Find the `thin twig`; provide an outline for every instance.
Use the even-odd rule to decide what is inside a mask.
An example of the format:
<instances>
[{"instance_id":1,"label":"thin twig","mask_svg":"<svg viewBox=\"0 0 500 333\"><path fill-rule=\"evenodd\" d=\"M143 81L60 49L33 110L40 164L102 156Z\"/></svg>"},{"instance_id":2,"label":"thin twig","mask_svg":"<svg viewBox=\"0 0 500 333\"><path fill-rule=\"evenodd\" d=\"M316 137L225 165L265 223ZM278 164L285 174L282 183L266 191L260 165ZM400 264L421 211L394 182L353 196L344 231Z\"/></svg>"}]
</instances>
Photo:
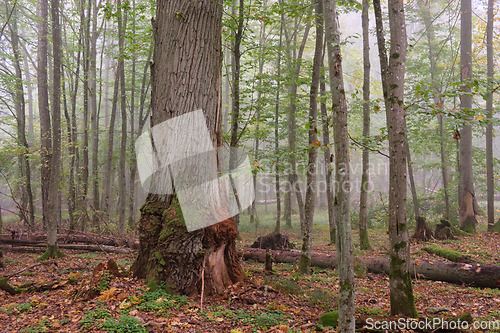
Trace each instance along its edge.
<instances>
[{"instance_id":1,"label":"thin twig","mask_svg":"<svg viewBox=\"0 0 500 333\"><path fill-rule=\"evenodd\" d=\"M201 277L202 281L201 292L200 307L200 311L203 311L203 307L204 289L204 281L205 263L205 259L203 259L203 263Z\"/></svg>"},{"instance_id":2,"label":"thin twig","mask_svg":"<svg viewBox=\"0 0 500 333\"><path fill-rule=\"evenodd\" d=\"M379 150L370 148L370 147L360 142L353 138L352 138L350 134L348 134L351 141L352 140L353 142L356 146L364 148L370 150L370 151L378 153L388 158L390 156L384 153Z\"/></svg>"}]
</instances>

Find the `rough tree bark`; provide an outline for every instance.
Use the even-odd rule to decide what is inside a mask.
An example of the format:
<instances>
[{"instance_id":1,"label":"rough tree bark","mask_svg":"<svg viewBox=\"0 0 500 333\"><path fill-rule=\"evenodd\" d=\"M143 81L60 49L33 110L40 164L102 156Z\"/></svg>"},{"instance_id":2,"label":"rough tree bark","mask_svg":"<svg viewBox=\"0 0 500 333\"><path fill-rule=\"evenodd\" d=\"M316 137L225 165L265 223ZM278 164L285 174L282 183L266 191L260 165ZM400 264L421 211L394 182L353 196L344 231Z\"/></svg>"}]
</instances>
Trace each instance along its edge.
<instances>
[{"instance_id":1,"label":"rough tree bark","mask_svg":"<svg viewBox=\"0 0 500 333\"><path fill-rule=\"evenodd\" d=\"M464 125L461 131L460 136L459 195L459 224L461 229L467 232L475 232L477 224L475 207L476 203L473 180L472 161L472 129L471 125ZM460 56L461 78L463 85L462 90L464 93L461 97L460 107L462 113L470 112L472 105L472 100L470 82L472 75L472 17L471 0L461 0L461 43Z\"/></svg>"},{"instance_id":2,"label":"rough tree bark","mask_svg":"<svg viewBox=\"0 0 500 333\"><path fill-rule=\"evenodd\" d=\"M343 78L340 34L336 9L336 4L334 0L324 0L324 13L329 69L330 87L332 95L332 106L334 126L335 167L335 202L337 230L337 241L336 245L339 259L339 332L354 332L355 327L354 286L352 235L349 206L350 202L350 186L349 147L347 116L347 109Z\"/></svg>"},{"instance_id":3,"label":"rough tree bark","mask_svg":"<svg viewBox=\"0 0 500 333\"><path fill-rule=\"evenodd\" d=\"M202 109L206 120L206 124L214 146L220 146L222 142L221 114L222 52L221 41L222 1L203 0L195 2L183 0L158 1L153 27L154 41L154 53L152 69L152 110L151 125L154 126L164 121L198 109ZM150 193L141 209L141 218L139 224L141 246L138 257L131 268L136 276L146 278L151 287L163 281L169 289L185 294L197 294L203 289L205 293L223 293L226 287L245 278L236 251L236 228L233 220L229 219L204 229L187 232L179 204L175 196L170 195L163 197ZM199 133L190 133L194 140Z\"/></svg>"},{"instance_id":4,"label":"rough tree bark","mask_svg":"<svg viewBox=\"0 0 500 333\"><path fill-rule=\"evenodd\" d=\"M319 87L320 75L323 57L323 36L324 32L323 25L323 7L322 2L313 0L313 4L316 8L316 41L313 62L312 76L309 99L309 122L308 141L309 145L308 154L308 161L306 186L306 193L304 203L304 230L301 256L299 262L299 272L302 274L310 274L310 267L312 247L312 236L316 194L316 163L318 151L317 124L317 113L318 104L317 100Z\"/></svg>"},{"instance_id":5,"label":"rough tree bark","mask_svg":"<svg viewBox=\"0 0 500 333\"><path fill-rule=\"evenodd\" d=\"M370 64L369 51L370 47L369 42L369 18L368 13L370 4L369 0L362 0L362 23L363 45L363 135L366 145L370 134ZM367 225L368 213L368 192L370 180L369 177L369 149L365 148L362 154L362 175L360 193L359 229L360 247L363 250L370 250L371 247L368 235Z\"/></svg>"},{"instance_id":6,"label":"rough tree bark","mask_svg":"<svg viewBox=\"0 0 500 333\"><path fill-rule=\"evenodd\" d=\"M390 291L391 315L399 314L413 317L417 315L414 299L410 271L410 255L409 238L407 226L406 200L407 196L407 170L406 166L407 150L405 115L404 104L404 85L406 50L406 31L403 2L402 0L389 0L389 20L391 41L388 61L383 29L381 8L379 0L373 0L374 4L378 45L384 96L389 140L390 186L389 199L389 208L390 270Z\"/></svg>"}]
</instances>

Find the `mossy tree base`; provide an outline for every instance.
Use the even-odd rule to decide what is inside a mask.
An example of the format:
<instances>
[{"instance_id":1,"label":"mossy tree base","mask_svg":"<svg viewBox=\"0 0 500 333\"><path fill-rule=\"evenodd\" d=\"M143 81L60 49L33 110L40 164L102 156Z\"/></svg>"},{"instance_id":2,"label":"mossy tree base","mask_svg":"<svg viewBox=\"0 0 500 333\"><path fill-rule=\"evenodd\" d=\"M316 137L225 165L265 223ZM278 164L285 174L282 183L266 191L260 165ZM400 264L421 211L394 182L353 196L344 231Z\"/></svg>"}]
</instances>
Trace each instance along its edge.
<instances>
[{"instance_id":1,"label":"mossy tree base","mask_svg":"<svg viewBox=\"0 0 500 333\"><path fill-rule=\"evenodd\" d=\"M492 229L491 231L494 232L500 232L500 218L495 224Z\"/></svg>"},{"instance_id":2,"label":"mossy tree base","mask_svg":"<svg viewBox=\"0 0 500 333\"><path fill-rule=\"evenodd\" d=\"M390 262L389 276L390 278L390 293L391 315L404 315L408 317L416 318L418 314L415 306L415 302L413 294L411 277L410 272L404 269L406 263L398 257L392 256Z\"/></svg>"},{"instance_id":3,"label":"mossy tree base","mask_svg":"<svg viewBox=\"0 0 500 333\"><path fill-rule=\"evenodd\" d=\"M463 222L461 223L460 228L461 230L466 232L468 233L472 233L472 234L476 232L476 227L478 223L475 216L473 215L471 216L467 216Z\"/></svg>"},{"instance_id":4,"label":"mossy tree base","mask_svg":"<svg viewBox=\"0 0 500 333\"><path fill-rule=\"evenodd\" d=\"M312 274L311 273L311 258L303 254L301 254L299 261L298 273L304 275Z\"/></svg>"},{"instance_id":5,"label":"mossy tree base","mask_svg":"<svg viewBox=\"0 0 500 333\"><path fill-rule=\"evenodd\" d=\"M228 286L244 280L244 273L240 265L236 250L237 233L234 221L230 219L203 229L190 232L186 229L180 206L176 198L169 198L165 200L155 195L149 195L141 210L141 218L139 222L140 242L139 254L131 269L136 277L145 278L149 287L153 288L162 283L172 292L190 295L200 294L203 288L205 294L222 294Z\"/></svg>"},{"instance_id":6,"label":"mossy tree base","mask_svg":"<svg viewBox=\"0 0 500 333\"><path fill-rule=\"evenodd\" d=\"M56 259L61 258L65 256L59 249L57 245L47 245L47 249L37 260L37 261L41 261L51 259Z\"/></svg>"},{"instance_id":7,"label":"mossy tree base","mask_svg":"<svg viewBox=\"0 0 500 333\"><path fill-rule=\"evenodd\" d=\"M359 230L360 234L360 249L363 250L372 250L372 248L369 239L368 231L365 229L361 229Z\"/></svg>"}]
</instances>

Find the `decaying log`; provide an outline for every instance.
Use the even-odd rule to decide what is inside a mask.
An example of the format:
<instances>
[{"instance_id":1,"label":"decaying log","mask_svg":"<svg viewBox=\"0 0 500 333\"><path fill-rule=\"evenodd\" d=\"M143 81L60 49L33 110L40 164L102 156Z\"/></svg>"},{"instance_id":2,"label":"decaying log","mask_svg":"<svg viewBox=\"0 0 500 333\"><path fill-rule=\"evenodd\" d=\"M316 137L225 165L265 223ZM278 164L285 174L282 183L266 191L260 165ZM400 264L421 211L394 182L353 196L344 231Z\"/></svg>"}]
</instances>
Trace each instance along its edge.
<instances>
[{"instance_id":1,"label":"decaying log","mask_svg":"<svg viewBox=\"0 0 500 333\"><path fill-rule=\"evenodd\" d=\"M500 288L500 266L492 265L469 264L461 263L446 263L439 261L431 261L417 260L411 262L411 267L412 277L427 279L484 288ZM361 262L369 272L389 274L389 268L390 262L388 258L377 257L379 258L356 259ZM330 254L313 252L311 255L311 265L323 268L335 268L337 264L337 258L334 252ZM295 263L300 257L300 251L278 251L270 250L275 262L288 263ZM245 247L243 250L244 259L265 262L266 250Z\"/></svg>"}]
</instances>

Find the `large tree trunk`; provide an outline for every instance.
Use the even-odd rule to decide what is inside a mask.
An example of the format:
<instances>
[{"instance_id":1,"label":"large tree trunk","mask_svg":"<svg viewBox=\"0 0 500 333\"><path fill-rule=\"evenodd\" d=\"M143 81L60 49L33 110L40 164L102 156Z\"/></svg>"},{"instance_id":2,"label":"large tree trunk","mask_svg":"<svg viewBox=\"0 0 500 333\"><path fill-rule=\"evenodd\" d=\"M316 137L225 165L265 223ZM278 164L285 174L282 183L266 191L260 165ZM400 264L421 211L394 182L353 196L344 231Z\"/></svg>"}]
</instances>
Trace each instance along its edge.
<instances>
[{"instance_id":1,"label":"large tree trunk","mask_svg":"<svg viewBox=\"0 0 500 333\"><path fill-rule=\"evenodd\" d=\"M390 186L389 199L389 231L391 264L390 271L390 291L391 315L399 314L413 317L417 316L410 275L410 248L407 221L406 203L407 193L407 170L406 165L407 147L404 100L404 85L406 50L406 31L403 2L399 0L389 0L389 17L391 41L388 62L383 29L381 9L379 0L374 0L375 14L383 90L385 99L386 113L389 140Z\"/></svg>"},{"instance_id":2,"label":"large tree trunk","mask_svg":"<svg viewBox=\"0 0 500 333\"><path fill-rule=\"evenodd\" d=\"M459 195L459 221L460 229L469 232L475 232L477 224L475 206L475 195L473 183L472 158L472 129L471 125L464 125L460 134L460 163L459 172L460 176ZM472 107L472 96L469 94L471 90L470 85L470 81L472 77L472 17L471 0L461 0L461 52L460 56L461 78L463 85L462 90L464 93L461 97L461 101L460 106L463 113L468 112Z\"/></svg>"},{"instance_id":3,"label":"large tree trunk","mask_svg":"<svg viewBox=\"0 0 500 333\"><path fill-rule=\"evenodd\" d=\"M500 288L500 266L458 263L446 263L438 261L431 261L418 260L418 262L411 260L411 276L436 281L441 281L463 285L486 288ZM357 261L363 264L366 268L368 272L390 274L390 259L381 257L375 258L357 259ZM320 253L313 252L311 255L311 265L323 268L334 268L338 267L338 259L336 254ZM299 251L292 251L270 250L274 261L282 263L296 263L299 259L301 255ZM266 249L256 249L246 247L243 251L244 259L265 262L266 253Z\"/></svg>"},{"instance_id":4,"label":"large tree trunk","mask_svg":"<svg viewBox=\"0 0 500 333\"><path fill-rule=\"evenodd\" d=\"M201 108L205 117L207 127L214 147L222 145L221 126L221 83L222 55L221 40L222 2L209 0L204 0L195 2L180 0L159 2L153 29L155 50L152 68L152 112L151 123L152 127L165 121ZM163 281L168 288L185 294L206 293L223 293L228 286L245 278L236 251L237 232L234 222L231 218L204 229L187 232L180 206L176 196L161 197L150 193L142 208L139 228L141 245L138 257L132 268L136 276L146 278L151 287ZM196 142L199 133L186 133Z\"/></svg>"},{"instance_id":5,"label":"large tree trunk","mask_svg":"<svg viewBox=\"0 0 500 333\"><path fill-rule=\"evenodd\" d=\"M495 224L495 204L494 171L493 148L493 125L490 121L486 130L486 138L487 182L487 200L488 204L487 208L488 220L488 231L492 232ZM493 35L494 13L494 0L488 0L488 7L487 32L487 74L490 85L492 84L494 72L493 45ZM493 119L493 93L488 93L487 106L487 112L488 118L491 122Z\"/></svg>"},{"instance_id":6,"label":"large tree trunk","mask_svg":"<svg viewBox=\"0 0 500 333\"><path fill-rule=\"evenodd\" d=\"M334 0L324 0L326 36L329 66L330 89L332 94L332 106L334 126L335 166L335 178L336 182L335 191L335 218L337 225L337 241L336 245L339 256L339 332L354 332L355 327L354 288L354 265L352 241L352 232L350 216L350 175L349 158L348 117L343 78L340 32L337 24L338 20L336 9L336 4Z\"/></svg>"},{"instance_id":7,"label":"large tree trunk","mask_svg":"<svg viewBox=\"0 0 500 333\"><path fill-rule=\"evenodd\" d=\"M318 104L317 100L319 88L320 74L323 57L323 20L322 16L323 12L323 6L321 1L316 2L312 4L316 6L316 41L313 62L312 76L309 99L309 122L308 141L309 145L308 154L308 162L306 186L306 191L304 213L304 228L302 249L301 256L299 263L299 272L303 274L310 274L310 258L312 250L312 238L316 193L316 167L318 138L317 137L317 108Z\"/></svg>"},{"instance_id":8,"label":"large tree trunk","mask_svg":"<svg viewBox=\"0 0 500 333\"><path fill-rule=\"evenodd\" d=\"M363 135L366 145L370 134L370 75L369 40L369 17L368 13L370 4L369 0L362 0L362 22L363 44ZM369 149L365 148L362 154L362 175L360 193L359 229L360 247L363 250L370 250L371 247L368 235L367 225L368 213L368 193L370 181L369 178Z\"/></svg>"}]
</instances>

